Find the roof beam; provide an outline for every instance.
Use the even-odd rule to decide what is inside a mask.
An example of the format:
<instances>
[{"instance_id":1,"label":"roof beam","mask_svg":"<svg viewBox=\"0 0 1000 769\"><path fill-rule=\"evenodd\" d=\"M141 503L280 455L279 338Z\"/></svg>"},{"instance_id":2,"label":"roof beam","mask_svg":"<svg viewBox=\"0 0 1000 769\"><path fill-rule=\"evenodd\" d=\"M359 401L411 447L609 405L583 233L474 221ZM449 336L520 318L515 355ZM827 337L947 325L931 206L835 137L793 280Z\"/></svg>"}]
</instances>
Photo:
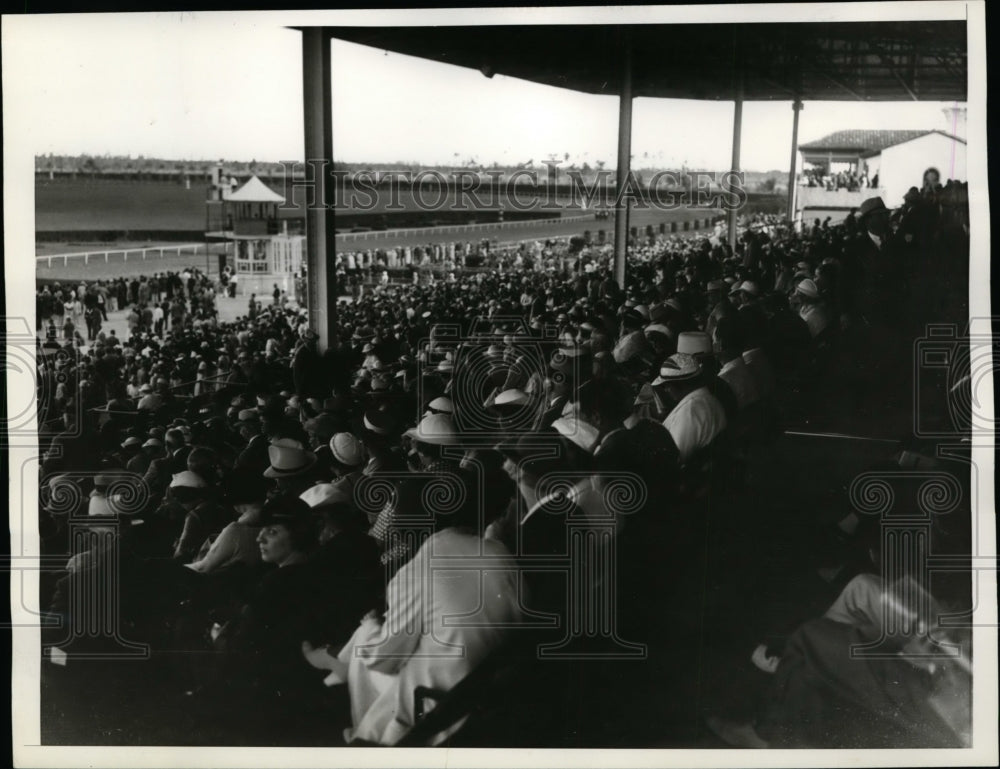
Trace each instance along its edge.
<instances>
[{"instance_id":1,"label":"roof beam","mask_svg":"<svg viewBox=\"0 0 1000 769\"><path fill-rule=\"evenodd\" d=\"M851 95L859 101L868 101L867 97L863 96L853 89L824 70L817 68L813 68L814 72Z\"/></svg>"},{"instance_id":2,"label":"roof beam","mask_svg":"<svg viewBox=\"0 0 1000 769\"><path fill-rule=\"evenodd\" d=\"M893 68L889 68L893 75L900 85L907 93L913 101L919 101L918 97L898 72Z\"/></svg>"}]
</instances>

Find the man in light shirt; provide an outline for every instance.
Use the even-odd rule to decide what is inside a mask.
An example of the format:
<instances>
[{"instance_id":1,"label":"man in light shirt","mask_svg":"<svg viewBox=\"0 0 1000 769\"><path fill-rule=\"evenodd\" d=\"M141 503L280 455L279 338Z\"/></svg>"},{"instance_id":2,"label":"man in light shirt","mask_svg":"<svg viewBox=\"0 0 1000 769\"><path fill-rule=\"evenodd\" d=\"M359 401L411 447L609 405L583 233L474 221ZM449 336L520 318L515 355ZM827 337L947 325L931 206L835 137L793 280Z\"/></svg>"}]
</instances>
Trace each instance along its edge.
<instances>
[{"instance_id":1,"label":"man in light shirt","mask_svg":"<svg viewBox=\"0 0 1000 769\"><path fill-rule=\"evenodd\" d=\"M661 368L659 376L652 383L654 387L665 385L670 395L677 403L663 422L677 446L681 464L687 463L700 451L708 447L727 425L725 410L717 398L711 394L704 384L701 365L693 356L679 352L667 359Z\"/></svg>"}]
</instances>

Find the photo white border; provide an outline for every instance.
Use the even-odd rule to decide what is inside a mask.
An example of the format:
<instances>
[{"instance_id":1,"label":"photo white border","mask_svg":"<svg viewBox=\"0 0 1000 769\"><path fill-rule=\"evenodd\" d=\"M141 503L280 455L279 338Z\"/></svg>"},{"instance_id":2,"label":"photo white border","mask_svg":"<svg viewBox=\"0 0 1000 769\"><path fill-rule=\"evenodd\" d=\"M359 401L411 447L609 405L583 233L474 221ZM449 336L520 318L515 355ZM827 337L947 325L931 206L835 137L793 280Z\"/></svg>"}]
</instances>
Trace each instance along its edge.
<instances>
[{"instance_id":1,"label":"photo white border","mask_svg":"<svg viewBox=\"0 0 1000 769\"><path fill-rule=\"evenodd\" d=\"M79 747L41 746L39 717L40 635L20 597L37 593L38 571L17 567L38 554L37 509L34 492L28 510L22 506L21 469L37 470L35 448L14 445L10 451L9 507L12 550L11 608L13 628L12 703L15 766L30 767L106 766L111 767L404 766L563 767L760 766L764 767L993 765L997 764L997 614L995 570L980 575L974 634L974 747L967 750L576 750L362 749ZM971 238L970 317L990 318L990 241L987 167L985 5L978 0L971 2L894 2L626 7L452 9L218 13L154 13L167 24L179 19L226 16L261 24L289 26L397 26L523 24L728 23L968 19L968 129ZM34 263L22 255L34 254L34 200L24 193L35 185L31 130L18 106L28 99L45 97L19 91L17 74L24 67L46 66L44 56L17 44L19 31L46 25L72 23L74 15L6 16L2 17L4 152L4 234L7 317L25 317L34 331ZM978 555L995 563L995 517L993 513L993 440L976 441L972 458L979 468ZM34 394L34 373L7 371L8 414L15 414ZM983 419L992 419L993 402L975 404ZM27 515L32 526L23 527L20 515Z\"/></svg>"}]
</instances>

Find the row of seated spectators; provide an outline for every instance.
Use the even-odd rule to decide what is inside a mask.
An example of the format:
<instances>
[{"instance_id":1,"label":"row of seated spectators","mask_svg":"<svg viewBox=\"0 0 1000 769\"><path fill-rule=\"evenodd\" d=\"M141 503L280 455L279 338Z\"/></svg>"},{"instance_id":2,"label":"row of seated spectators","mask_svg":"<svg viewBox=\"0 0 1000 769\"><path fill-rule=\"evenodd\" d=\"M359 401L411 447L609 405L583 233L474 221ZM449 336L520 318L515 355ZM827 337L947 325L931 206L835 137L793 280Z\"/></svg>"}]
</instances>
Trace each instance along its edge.
<instances>
[{"instance_id":1,"label":"row of seated spectators","mask_svg":"<svg viewBox=\"0 0 1000 769\"><path fill-rule=\"evenodd\" d=\"M125 342L103 334L86 353L47 340L39 349L41 531L44 555L68 554L65 571L42 580L51 611L79 629L95 614L93 588L114 568L121 586L117 632L96 641L82 633L58 641L63 650L140 640L171 661L173 673L163 685L184 692L198 712L243 726L253 740L331 708L332 691L349 699L349 716L324 722L326 731L354 744L655 745L672 724L629 716L629 705L687 699L681 660L699 640L697 582L703 582L706 510L723 498L755 505L746 466L776 440L791 405L818 418L841 402L844 412L910 391L912 369L898 345L925 320L962 320L958 278L967 267L967 232L943 226L912 232L876 197L851 224L800 235L772 216L752 219L734 254L722 242L668 240L633 250L626 291L615 284L602 251L584 255L575 273L480 274L430 286L389 286L338 308L339 336L322 352L302 313L275 305L235 323L174 328L161 337L140 332ZM856 689L837 687L838 665L825 688L815 682L801 641L756 652L754 662L779 674L773 705L758 726L710 721L713 729L733 744L844 746L847 732L798 717L848 705L892 726L870 734L894 746L959 744L968 734L953 709L925 706L926 670L901 657L890 672L904 687L885 686L886 670ZM869 612L836 615L851 631L820 634L834 655L879 628L878 603L893 593L878 577L846 581L879 565L868 558L873 527L848 522L841 530L864 554L840 575L851 590L865 586ZM949 690L962 700L962 678L948 677ZM939 265L932 288L924 270Z\"/></svg>"}]
</instances>

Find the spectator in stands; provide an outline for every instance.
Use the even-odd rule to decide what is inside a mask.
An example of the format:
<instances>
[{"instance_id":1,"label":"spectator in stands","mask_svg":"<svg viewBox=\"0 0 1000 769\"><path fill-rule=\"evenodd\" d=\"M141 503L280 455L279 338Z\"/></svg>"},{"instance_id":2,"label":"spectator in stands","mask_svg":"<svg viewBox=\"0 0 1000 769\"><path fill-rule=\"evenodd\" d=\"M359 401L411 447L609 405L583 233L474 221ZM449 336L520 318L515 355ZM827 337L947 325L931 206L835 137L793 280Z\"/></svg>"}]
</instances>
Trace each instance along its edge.
<instances>
[{"instance_id":1,"label":"spectator in stands","mask_svg":"<svg viewBox=\"0 0 1000 769\"><path fill-rule=\"evenodd\" d=\"M702 376L702 366L692 355L678 352L664 362L657 377L652 383L654 387L664 386L672 402L676 403L663 424L670 433L679 452L680 463L685 464L694 459L697 454L710 446L712 442L726 427L726 415L722 404L706 389Z\"/></svg>"},{"instance_id":2,"label":"spectator in stands","mask_svg":"<svg viewBox=\"0 0 1000 769\"><path fill-rule=\"evenodd\" d=\"M966 644L956 644L941 631L933 635L929 629L937 626L942 610L921 586L907 579L889 586L875 575L860 575L850 582L822 618L804 623L790 637L780 658L769 657L759 648L755 654L755 663L776 680L755 723L738 723L712 716L708 722L713 731L728 743L742 747L876 748L881 747L962 747L971 745L971 671L967 634L962 634ZM882 653L866 655L849 653L863 647L879 647ZM890 624L903 631L888 636L883 629ZM922 617L924 605L931 611Z\"/></svg>"},{"instance_id":3,"label":"spectator in stands","mask_svg":"<svg viewBox=\"0 0 1000 769\"><path fill-rule=\"evenodd\" d=\"M477 505L466 502L457 509L434 513L435 532L387 585L387 609L384 616L369 614L336 657L307 645L303 649L312 665L328 671L327 685L346 682L350 696L353 726L345 731L345 739L392 746L415 722L413 691L420 686L449 690L498 649L513 624L521 620L515 564L506 548L499 542L481 537ZM449 574L436 567L440 559L487 556L497 565L485 570L467 570ZM460 721L432 739L437 745L462 725ZM448 622L447 618L462 615L470 621L461 623ZM418 634L409 631L416 621L425 631ZM449 654L449 649L463 649L460 655Z\"/></svg>"},{"instance_id":4,"label":"spectator in stands","mask_svg":"<svg viewBox=\"0 0 1000 769\"><path fill-rule=\"evenodd\" d=\"M162 625L191 610L199 639L216 619L215 647L225 662L216 716L249 708L273 715L282 701L323 714L322 688L303 656L325 668L341 657L337 680L347 681L355 712L353 739L389 744L414 725L413 685L450 688L496 648L506 630L443 623L484 583L494 596L484 610L514 621L523 607L567 616L565 585L531 573L526 556L566 557L571 524L607 520L631 601L624 638L649 644L649 665L622 687L605 686L604 675L579 676L609 704L695 701L695 693L678 688L676 659L685 659L680 626L704 614L701 605L670 612L670 626L640 608L695 602L719 563L697 562L709 524L714 537L738 524L738 579L757 585L759 563L800 544L796 533L816 511L805 494L790 532L773 515L784 506L746 471L746 486L714 484L709 512L690 479L714 464L728 478L740 457L780 469L777 486L787 489L799 474L816 487L839 481L807 459L773 451L774 430L755 427L758 413L824 426L837 413L855 412L855 394L878 407L868 412L872 434L892 434L894 410L884 408L883 391L912 392L912 367L894 358L904 320L889 313L896 295L921 274L900 269L911 209L895 225L876 198L861 207L856 233L832 223L801 235L775 215L741 215L739 227L755 227L758 252L749 262L716 243L670 235L631 248L625 289L611 279L612 246L548 243L525 249L492 248L481 273L377 287L338 307L338 324L326 352L307 341L308 315L299 309L269 304L231 322L203 323L213 313L208 278L194 269L164 278L170 334L135 329L127 341L109 334L77 357L53 340L39 346L40 489L53 473L101 474L122 467L145 474L144 524L129 528L129 583L145 585L166 560L194 601L210 594L214 618L190 609L157 607ZM926 290L942 317L962 316L957 267L969 234L963 187L939 191L940 219L911 241L942 269L926 271L949 290ZM437 643L429 632L400 637L393 623L419 608L474 652L470 658L420 658ZM649 495L638 511L620 515L607 474L639 476ZM481 584L474 559L457 585L432 565L439 548L463 557L496 556ZM450 497L432 491L461 487L484 520L466 528L464 509L445 514ZM350 649L382 638L403 650L403 659L353 657ZM270 530L251 552L247 527L261 524L263 483L271 499ZM406 579L426 573L435 590L402 602ZM594 730L595 741L657 714L629 715ZM816 572L802 548L784 581ZM50 548L70 550L67 532L50 520ZM866 314L874 305L890 322L876 336ZM355 270L383 264L384 254L356 255ZM852 386L857 371L878 371L871 388ZM607 545L580 556L597 573ZM386 571L391 575L388 617L379 622ZM583 582L582 597L599 596L600 578ZM863 318L852 298L874 291ZM755 516L731 515L759 496ZM514 579L520 568L528 589L521 602ZM574 711L548 702L531 713ZM757 737L785 745L779 729ZM380 610L359 629L357 621L376 606ZM140 632L130 603L129 633ZM513 433L496 448L498 427ZM218 370L219 387L207 386L211 371ZM769 532L763 548L752 528ZM729 285L741 309L727 305Z\"/></svg>"}]
</instances>

